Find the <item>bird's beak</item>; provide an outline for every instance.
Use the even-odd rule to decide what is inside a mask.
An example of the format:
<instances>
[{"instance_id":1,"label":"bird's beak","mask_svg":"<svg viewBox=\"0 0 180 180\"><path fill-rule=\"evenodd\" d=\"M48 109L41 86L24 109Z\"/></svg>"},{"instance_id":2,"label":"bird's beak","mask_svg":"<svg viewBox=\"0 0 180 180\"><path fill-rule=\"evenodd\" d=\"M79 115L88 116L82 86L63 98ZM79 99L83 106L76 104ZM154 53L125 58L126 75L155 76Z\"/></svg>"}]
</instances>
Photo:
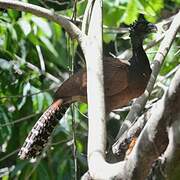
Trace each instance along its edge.
<instances>
[{"instance_id":1,"label":"bird's beak","mask_svg":"<svg viewBox=\"0 0 180 180\"><path fill-rule=\"evenodd\" d=\"M157 30L157 26L151 23L149 23L148 26L148 30L151 32L157 32L158 28Z\"/></svg>"}]
</instances>

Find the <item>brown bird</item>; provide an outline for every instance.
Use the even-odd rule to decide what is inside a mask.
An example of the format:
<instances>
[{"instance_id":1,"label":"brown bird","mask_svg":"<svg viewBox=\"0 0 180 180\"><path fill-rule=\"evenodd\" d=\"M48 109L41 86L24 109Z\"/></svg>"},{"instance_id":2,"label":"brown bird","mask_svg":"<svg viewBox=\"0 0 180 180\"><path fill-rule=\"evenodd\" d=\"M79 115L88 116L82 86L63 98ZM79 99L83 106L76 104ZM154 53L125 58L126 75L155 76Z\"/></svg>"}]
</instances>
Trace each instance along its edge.
<instances>
[{"instance_id":1,"label":"brown bird","mask_svg":"<svg viewBox=\"0 0 180 180\"><path fill-rule=\"evenodd\" d=\"M119 108L127 104L130 100L139 96L143 93L146 87L150 77L151 71L150 65L146 54L143 48L143 41L146 35L156 30L156 26L150 23L144 19L140 19L130 26L129 30L130 34L133 56L127 61L123 61L117 58L105 57L103 62L104 70L104 81L105 95L106 111L107 113L116 108ZM40 154L42 150L46 145L51 134L58 122L63 116L67 109L72 103L77 101L82 102L87 102L87 76L86 69L83 69L73 75L60 86L56 92L54 100L51 106L47 109L36 123L29 134L24 143L19 153L19 157L22 159L27 159L33 157L35 157Z\"/></svg>"}]
</instances>

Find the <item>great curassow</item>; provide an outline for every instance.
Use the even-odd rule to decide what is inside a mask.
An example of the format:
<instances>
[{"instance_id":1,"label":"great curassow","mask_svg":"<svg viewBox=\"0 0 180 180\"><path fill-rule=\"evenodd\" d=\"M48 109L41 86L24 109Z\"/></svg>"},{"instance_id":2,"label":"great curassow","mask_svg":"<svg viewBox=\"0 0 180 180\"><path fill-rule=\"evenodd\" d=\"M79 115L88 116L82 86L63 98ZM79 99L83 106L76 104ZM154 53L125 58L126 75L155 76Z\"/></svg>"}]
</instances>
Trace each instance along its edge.
<instances>
[{"instance_id":1,"label":"great curassow","mask_svg":"<svg viewBox=\"0 0 180 180\"><path fill-rule=\"evenodd\" d=\"M130 26L129 30L130 34L133 55L129 61L123 61L117 58L109 57L105 57L103 62L104 70L104 83L105 95L106 111L107 113L116 108L119 108L127 104L130 100L139 96L143 93L146 87L150 77L151 71L150 65L146 54L143 48L143 41L146 35L156 30L156 26L150 23L144 19L140 19ZM58 120L62 118L68 107L74 102L78 101L83 102L87 102L87 76L86 69L83 69L73 75L60 86L56 92L54 100L51 106L47 109L36 123L29 134L24 143L19 153L20 159L27 159L39 155L45 146L53 130L58 123Z\"/></svg>"}]
</instances>

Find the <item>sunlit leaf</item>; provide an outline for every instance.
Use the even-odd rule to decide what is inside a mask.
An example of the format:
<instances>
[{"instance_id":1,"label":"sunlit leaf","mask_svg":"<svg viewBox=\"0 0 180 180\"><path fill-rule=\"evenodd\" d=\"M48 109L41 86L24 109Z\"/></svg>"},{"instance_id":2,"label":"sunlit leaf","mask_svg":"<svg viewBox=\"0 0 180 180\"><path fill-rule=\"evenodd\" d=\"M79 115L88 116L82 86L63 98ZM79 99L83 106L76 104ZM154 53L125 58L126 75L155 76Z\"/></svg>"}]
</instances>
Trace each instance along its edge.
<instances>
[{"instance_id":1,"label":"sunlit leaf","mask_svg":"<svg viewBox=\"0 0 180 180\"><path fill-rule=\"evenodd\" d=\"M40 45L40 43L38 37L36 36L32 33L31 33L28 35L28 39L35 45Z\"/></svg>"},{"instance_id":2,"label":"sunlit leaf","mask_svg":"<svg viewBox=\"0 0 180 180\"><path fill-rule=\"evenodd\" d=\"M20 108L25 104L26 100L26 96L30 90L30 86L31 87L29 82L25 84L23 88L23 94L24 98L23 96L21 103L18 105L18 109L22 109Z\"/></svg>"},{"instance_id":3,"label":"sunlit leaf","mask_svg":"<svg viewBox=\"0 0 180 180\"><path fill-rule=\"evenodd\" d=\"M0 68L6 70L10 69L12 66L12 64L8 61L4 59L1 59L0 57Z\"/></svg>"},{"instance_id":4,"label":"sunlit leaf","mask_svg":"<svg viewBox=\"0 0 180 180\"><path fill-rule=\"evenodd\" d=\"M126 24L130 24L134 22L137 18L138 12L138 7L137 0L130 0L128 3L128 5L126 11L124 15L124 21Z\"/></svg>"},{"instance_id":5,"label":"sunlit leaf","mask_svg":"<svg viewBox=\"0 0 180 180\"><path fill-rule=\"evenodd\" d=\"M17 40L17 34L15 29L14 29L13 25L9 24L8 23L7 27L11 35L12 39Z\"/></svg>"},{"instance_id":6,"label":"sunlit leaf","mask_svg":"<svg viewBox=\"0 0 180 180\"><path fill-rule=\"evenodd\" d=\"M7 10L9 11L7 11L9 16L14 20L18 20L17 19L19 16L20 12L10 9Z\"/></svg>"},{"instance_id":7,"label":"sunlit leaf","mask_svg":"<svg viewBox=\"0 0 180 180\"><path fill-rule=\"evenodd\" d=\"M56 56L57 58L58 54L56 50L52 44L49 40L50 39L45 38L47 37L41 36L40 38L41 40L49 51L55 56Z\"/></svg>"},{"instance_id":8,"label":"sunlit leaf","mask_svg":"<svg viewBox=\"0 0 180 180\"><path fill-rule=\"evenodd\" d=\"M18 22L18 23L20 26L26 37L31 31L31 27L29 22L25 19L23 19L21 18Z\"/></svg>"},{"instance_id":9,"label":"sunlit leaf","mask_svg":"<svg viewBox=\"0 0 180 180\"><path fill-rule=\"evenodd\" d=\"M32 16L32 20L44 33L47 37L51 37L52 36L52 32L49 25L47 21L41 18L34 16Z\"/></svg>"}]
</instances>

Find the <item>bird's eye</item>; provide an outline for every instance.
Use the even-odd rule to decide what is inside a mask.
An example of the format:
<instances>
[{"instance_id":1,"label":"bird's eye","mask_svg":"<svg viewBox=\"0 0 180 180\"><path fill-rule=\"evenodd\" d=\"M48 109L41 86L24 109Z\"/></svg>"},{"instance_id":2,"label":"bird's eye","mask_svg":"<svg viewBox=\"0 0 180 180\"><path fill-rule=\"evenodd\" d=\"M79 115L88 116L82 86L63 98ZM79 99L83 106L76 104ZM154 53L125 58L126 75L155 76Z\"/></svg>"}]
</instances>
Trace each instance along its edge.
<instances>
[{"instance_id":1,"label":"bird's eye","mask_svg":"<svg viewBox=\"0 0 180 180\"><path fill-rule=\"evenodd\" d=\"M144 23L140 23L138 26L138 31L142 31L140 32L144 31L143 32L147 30L148 24Z\"/></svg>"}]
</instances>

